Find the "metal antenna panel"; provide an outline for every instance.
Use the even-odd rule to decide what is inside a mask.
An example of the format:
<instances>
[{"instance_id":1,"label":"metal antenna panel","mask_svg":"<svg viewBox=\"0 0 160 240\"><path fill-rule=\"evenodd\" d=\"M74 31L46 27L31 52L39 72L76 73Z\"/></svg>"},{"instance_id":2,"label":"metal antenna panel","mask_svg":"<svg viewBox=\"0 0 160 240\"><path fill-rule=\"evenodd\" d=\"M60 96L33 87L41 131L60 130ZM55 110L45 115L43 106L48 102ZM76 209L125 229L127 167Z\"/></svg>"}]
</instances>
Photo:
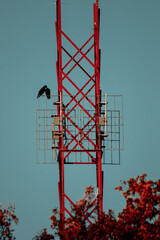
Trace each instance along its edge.
<instances>
[{"instance_id":1,"label":"metal antenna panel","mask_svg":"<svg viewBox=\"0 0 160 240\"><path fill-rule=\"evenodd\" d=\"M36 131L37 141L37 163L42 164L53 164L57 163L59 150L64 152L65 163L91 163L96 157L96 150L102 152L102 164L120 164L120 151L124 149L124 134L123 111L123 95L107 95L107 94L100 97L102 101L97 104L101 114L98 118L98 126L101 130L99 136L101 143L101 147L97 149L96 142L96 124L95 107L92 103L96 95L87 95L87 99L79 97L75 97L76 101L73 101L73 97L67 95L63 95L63 101L62 106L64 114L61 120L57 114L57 108L60 104L57 100L59 96L53 95L49 101L45 96L38 99L37 119L36 122L37 127ZM63 149L58 148L58 144L60 137L63 137L64 144ZM63 131L59 131L59 125L62 125ZM82 104L77 107L77 102ZM38 153L43 152L43 155Z\"/></svg>"}]
</instances>

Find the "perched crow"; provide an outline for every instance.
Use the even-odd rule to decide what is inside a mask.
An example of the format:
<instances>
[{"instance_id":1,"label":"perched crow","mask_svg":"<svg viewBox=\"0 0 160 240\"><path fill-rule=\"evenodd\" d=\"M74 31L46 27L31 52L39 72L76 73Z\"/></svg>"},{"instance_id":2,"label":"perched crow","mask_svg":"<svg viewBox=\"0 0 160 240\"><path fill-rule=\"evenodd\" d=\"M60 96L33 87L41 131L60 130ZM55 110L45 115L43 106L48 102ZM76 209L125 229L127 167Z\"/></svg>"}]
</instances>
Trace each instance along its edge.
<instances>
[{"instance_id":1,"label":"perched crow","mask_svg":"<svg viewBox=\"0 0 160 240\"><path fill-rule=\"evenodd\" d=\"M45 84L39 91L37 97L38 98L44 94L44 92L49 100L51 98L50 94L50 90Z\"/></svg>"}]
</instances>

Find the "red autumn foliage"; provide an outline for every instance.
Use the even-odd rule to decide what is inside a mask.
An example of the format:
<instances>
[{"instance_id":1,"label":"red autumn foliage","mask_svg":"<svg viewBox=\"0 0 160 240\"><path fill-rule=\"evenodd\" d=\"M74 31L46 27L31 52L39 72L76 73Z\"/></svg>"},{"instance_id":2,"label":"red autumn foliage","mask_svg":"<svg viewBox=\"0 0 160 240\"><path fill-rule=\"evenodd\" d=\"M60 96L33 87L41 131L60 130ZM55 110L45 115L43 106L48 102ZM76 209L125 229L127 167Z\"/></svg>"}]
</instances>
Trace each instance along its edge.
<instances>
[{"instance_id":1,"label":"red autumn foliage","mask_svg":"<svg viewBox=\"0 0 160 240\"><path fill-rule=\"evenodd\" d=\"M11 229L12 224L11 226L11 224L14 222L16 224L18 223L18 219L15 214L15 206L13 205L14 206L9 206L5 208L2 207L0 203L0 240L12 240L16 238L13 235L13 231L15 230Z\"/></svg>"},{"instance_id":2,"label":"red autumn foliage","mask_svg":"<svg viewBox=\"0 0 160 240\"><path fill-rule=\"evenodd\" d=\"M93 187L87 187L83 198L79 201L73 206L71 206L71 216L65 220L65 229L62 230L58 211L55 208L53 211L53 215L50 217L51 221L51 227L54 231L54 236L58 236L62 239L93 240L105 239L122 240L156 240L160 239L160 180L156 181L148 180L146 179L147 175L143 174L142 176L137 176L135 179L131 178L127 181L122 181L120 186L115 189L122 192L122 196L126 199L126 205L124 209L115 216L113 211L109 209L108 213L103 213L101 219L97 220L96 213L97 206L97 202ZM53 235L46 238L36 238L36 240L49 239L54 239ZM90 221L86 220L90 218ZM89 214L92 212L92 215Z\"/></svg>"},{"instance_id":3,"label":"red autumn foliage","mask_svg":"<svg viewBox=\"0 0 160 240\"><path fill-rule=\"evenodd\" d=\"M37 235L32 239L39 240L49 240L47 239L54 240L55 239L53 235L47 233L47 229L45 227L42 232L38 235Z\"/></svg>"},{"instance_id":4,"label":"red autumn foliage","mask_svg":"<svg viewBox=\"0 0 160 240\"><path fill-rule=\"evenodd\" d=\"M123 181L123 187L121 186L115 189L122 191L122 196L124 196L126 201L126 206L124 210L118 214L116 229L116 236L120 239L149 239L156 239L154 240L160 239L160 180L156 181L146 180L147 175L143 174L142 176L139 176L135 179L131 178L127 181Z\"/></svg>"}]
</instances>

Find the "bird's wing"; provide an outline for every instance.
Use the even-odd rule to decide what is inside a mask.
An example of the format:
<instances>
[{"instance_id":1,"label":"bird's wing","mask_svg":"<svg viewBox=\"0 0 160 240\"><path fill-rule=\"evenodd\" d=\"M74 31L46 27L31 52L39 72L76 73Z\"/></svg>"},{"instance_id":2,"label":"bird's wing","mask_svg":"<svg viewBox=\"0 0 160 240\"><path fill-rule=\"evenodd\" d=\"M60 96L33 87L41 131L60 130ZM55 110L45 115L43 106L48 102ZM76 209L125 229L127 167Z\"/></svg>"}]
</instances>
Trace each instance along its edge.
<instances>
[{"instance_id":1,"label":"bird's wing","mask_svg":"<svg viewBox=\"0 0 160 240\"><path fill-rule=\"evenodd\" d=\"M37 97L38 99L42 94L43 96L43 94L46 90L47 86L45 84L39 91Z\"/></svg>"},{"instance_id":2,"label":"bird's wing","mask_svg":"<svg viewBox=\"0 0 160 240\"><path fill-rule=\"evenodd\" d=\"M51 97L50 93L50 89L48 88L46 88L45 92L48 99L52 98Z\"/></svg>"}]
</instances>

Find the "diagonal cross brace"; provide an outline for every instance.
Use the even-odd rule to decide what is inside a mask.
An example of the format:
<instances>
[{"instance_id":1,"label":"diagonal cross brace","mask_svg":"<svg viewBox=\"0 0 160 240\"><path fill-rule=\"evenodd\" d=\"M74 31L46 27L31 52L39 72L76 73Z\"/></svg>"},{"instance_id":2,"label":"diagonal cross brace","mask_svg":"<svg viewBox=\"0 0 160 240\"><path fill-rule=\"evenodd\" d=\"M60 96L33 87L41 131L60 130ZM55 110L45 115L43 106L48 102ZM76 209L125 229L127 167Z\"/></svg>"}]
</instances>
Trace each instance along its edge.
<instances>
[{"instance_id":1,"label":"diagonal cross brace","mask_svg":"<svg viewBox=\"0 0 160 240\"><path fill-rule=\"evenodd\" d=\"M87 218L92 214L93 210L95 210L95 207L91 212L90 214L89 212L89 216L86 216L82 211L82 217L83 215L85 219L91 224L93 223ZM75 207L77 205L72 202L74 201L70 201L72 200L65 194L64 193L65 198ZM73 216L72 215L66 208L64 209L68 211L66 211L72 218Z\"/></svg>"},{"instance_id":2,"label":"diagonal cross brace","mask_svg":"<svg viewBox=\"0 0 160 240\"><path fill-rule=\"evenodd\" d=\"M78 105L88 116L89 117L91 118L92 116L88 113L86 109L84 109L84 107L75 99L67 89L63 86L61 87L66 91L69 96L71 96Z\"/></svg>"},{"instance_id":3,"label":"diagonal cross brace","mask_svg":"<svg viewBox=\"0 0 160 240\"><path fill-rule=\"evenodd\" d=\"M93 69L97 69L97 68L85 54L75 45L77 44L74 44L74 43L61 29L61 32L67 39L78 51L79 52L80 52L85 59L95 68Z\"/></svg>"},{"instance_id":4,"label":"diagonal cross brace","mask_svg":"<svg viewBox=\"0 0 160 240\"><path fill-rule=\"evenodd\" d=\"M80 93L81 92L77 92L75 96L72 97L72 98L66 105L63 109L64 110L71 104L75 97L76 98ZM95 74L94 74L91 79L89 79L86 83L80 90L82 91L90 82L95 76ZM84 94L86 95L90 92L95 85L95 84ZM78 101L80 101L85 97L83 97ZM95 104L94 107L95 109ZM88 100L88 97L87 98Z\"/></svg>"},{"instance_id":5,"label":"diagonal cross brace","mask_svg":"<svg viewBox=\"0 0 160 240\"><path fill-rule=\"evenodd\" d=\"M82 146L84 145L81 145L77 139L67 130L69 129L66 129L67 133L72 137L75 138L73 139L77 142L77 146L78 144L85 152L86 149ZM93 156L88 152L86 153L94 160L95 160ZM66 156L64 158L66 159L71 153L72 152L68 152ZM75 148L75 147L74 146L74 148Z\"/></svg>"},{"instance_id":6,"label":"diagonal cross brace","mask_svg":"<svg viewBox=\"0 0 160 240\"><path fill-rule=\"evenodd\" d=\"M94 117L96 116L93 116L85 125L82 130L83 130L90 124L93 119L94 121ZM75 128L76 126L77 128L79 131L75 137L75 138L79 136L78 135L80 134L81 129L79 128L78 128L79 127L74 124ZM89 140L93 145L95 148L96 146L91 140L91 139L86 136L88 138L86 139L90 139ZM72 143L74 139L73 139L69 142L71 143L68 143L67 147ZM95 127L95 123L90 130L89 131L90 131ZM90 132L88 132L88 133L89 133Z\"/></svg>"},{"instance_id":7,"label":"diagonal cross brace","mask_svg":"<svg viewBox=\"0 0 160 240\"><path fill-rule=\"evenodd\" d=\"M81 70L83 70L88 77L90 77L90 76L84 68L79 64L80 62L84 57L83 55L77 62L74 58L73 58L72 62L73 60L75 63L72 67L67 73L66 75L69 75L67 74L71 73L72 70L78 65L79 66ZM94 46L94 43L85 53L86 56ZM72 56L62 47L63 50L67 53L70 58L71 56L71 60L72 58ZM65 77L64 76L62 80L64 80ZM63 67L62 71L64 69ZM93 81L95 82L94 79Z\"/></svg>"},{"instance_id":8,"label":"diagonal cross brace","mask_svg":"<svg viewBox=\"0 0 160 240\"><path fill-rule=\"evenodd\" d=\"M80 102L84 99L85 96L84 96L79 100L78 101L70 110L67 114L67 116L78 106L80 106ZM86 95L92 90L95 85L94 85L84 94ZM76 97L77 96L75 96L71 96L72 100L73 102ZM88 101L88 98L87 99ZM71 102L71 101L70 100L70 102ZM69 104L68 103L68 105L69 105ZM95 109L95 106L94 107Z\"/></svg>"},{"instance_id":9,"label":"diagonal cross brace","mask_svg":"<svg viewBox=\"0 0 160 240\"><path fill-rule=\"evenodd\" d=\"M65 65L62 69L63 71L71 61L78 55L79 51L77 51L77 52ZM94 33L85 43L80 49L81 50L85 47L90 40L94 37Z\"/></svg>"},{"instance_id":10,"label":"diagonal cross brace","mask_svg":"<svg viewBox=\"0 0 160 240\"><path fill-rule=\"evenodd\" d=\"M91 102L89 103L94 107L96 106L90 101L88 97L85 96L85 95L77 85L67 76L66 77L69 81L79 92L80 93L89 101L87 102ZM63 75L67 75L63 72L62 71Z\"/></svg>"}]
</instances>

